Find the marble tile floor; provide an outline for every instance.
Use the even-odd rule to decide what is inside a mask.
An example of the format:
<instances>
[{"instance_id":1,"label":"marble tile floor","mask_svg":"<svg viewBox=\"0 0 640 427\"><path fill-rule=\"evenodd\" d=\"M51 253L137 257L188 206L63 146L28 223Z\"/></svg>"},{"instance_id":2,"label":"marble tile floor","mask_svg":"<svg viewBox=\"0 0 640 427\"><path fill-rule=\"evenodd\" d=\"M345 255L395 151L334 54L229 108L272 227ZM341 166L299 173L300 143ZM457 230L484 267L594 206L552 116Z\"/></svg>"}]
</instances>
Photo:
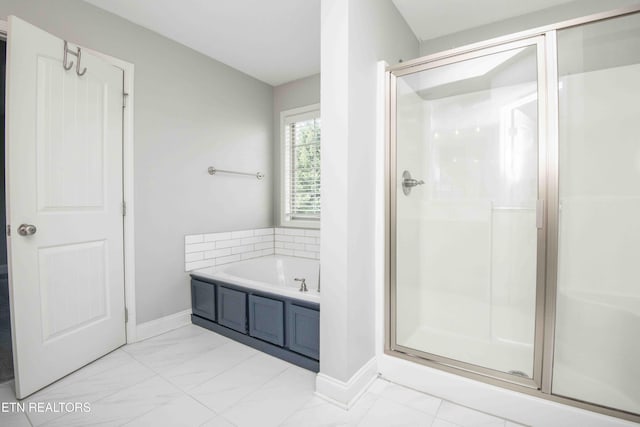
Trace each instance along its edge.
<instances>
[{"instance_id":1,"label":"marble tile floor","mask_svg":"<svg viewBox=\"0 0 640 427\"><path fill-rule=\"evenodd\" d=\"M312 426L413 426L454 427L458 426L511 427L517 424L379 379L374 382L366 393L351 410L346 411L314 395L315 374L193 325L189 325L141 342L124 346L53 384L24 400L28 409L28 402L54 403L59 402L89 402L90 412L0 412L0 426L154 426L204 426L208 427L247 426L289 426L293 427ZM12 381L0 385L0 402L15 402Z\"/></svg>"}]
</instances>

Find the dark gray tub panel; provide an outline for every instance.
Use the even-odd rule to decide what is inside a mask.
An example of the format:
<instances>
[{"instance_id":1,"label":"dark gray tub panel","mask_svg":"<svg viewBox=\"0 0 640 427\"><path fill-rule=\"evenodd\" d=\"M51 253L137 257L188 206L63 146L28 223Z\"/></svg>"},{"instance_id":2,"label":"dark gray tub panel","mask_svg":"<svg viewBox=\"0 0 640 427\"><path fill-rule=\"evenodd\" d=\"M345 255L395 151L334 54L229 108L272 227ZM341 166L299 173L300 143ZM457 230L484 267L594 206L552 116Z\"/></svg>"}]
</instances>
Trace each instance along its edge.
<instances>
[{"instance_id":1,"label":"dark gray tub panel","mask_svg":"<svg viewBox=\"0 0 640 427\"><path fill-rule=\"evenodd\" d=\"M256 295L249 295L249 334L253 337L261 339L279 346L284 346L285 337L284 324L284 302L277 300Z\"/></svg>"},{"instance_id":2,"label":"dark gray tub panel","mask_svg":"<svg viewBox=\"0 0 640 427\"><path fill-rule=\"evenodd\" d=\"M318 361L288 350L288 349L276 346L266 342L238 332L220 325L219 324L192 314L192 323L220 334L236 341L244 344L303 368L315 372L319 372L319 363Z\"/></svg>"},{"instance_id":3,"label":"dark gray tub panel","mask_svg":"<svg viewBox=\"0 0 640 427\"><path fill-rule=\"evenodd\" d=\"M193 312L192 323L206 328L284 360L315 372L319 371L319 304L213 280L193 274L191 283Z\"/></svg>"},{"instance_id":4,"label":"dark gray tub panel","mask_svg":"<svg viewBox=\"0 0 640 427\"><path fill-rule=\"evenodd\" d=\"M217 286L218 301L217 299L218 323L222 325L243 333L247 333L247 318L246 313L247 297L247 293L222 286Z\"/></svg>"},{"instance_id":5,"label":"dark gray tub panel","mask_svg":"<svg viewBox=\"0 0 640 427\"><path fill-rule=\"evenodd\" d=\"M215 295L215 287L208 283L196 280L191 280L191 287L192 311L195 315L214 321L216 320L215 314L216 310Z\"/></svg>"},{"instance_id":6,"label":"dark gray tub panel","mask_svg":"<svg viewBox=\"0 0 640 427\"><path fill-rule=\"evenodd\" d=\"M288 345L291 350L317 360L319 357L319 311L314 310L293 304L289 307L288 326L289 329L288 334L289 340Z\"/></svg>"}]
</instances>

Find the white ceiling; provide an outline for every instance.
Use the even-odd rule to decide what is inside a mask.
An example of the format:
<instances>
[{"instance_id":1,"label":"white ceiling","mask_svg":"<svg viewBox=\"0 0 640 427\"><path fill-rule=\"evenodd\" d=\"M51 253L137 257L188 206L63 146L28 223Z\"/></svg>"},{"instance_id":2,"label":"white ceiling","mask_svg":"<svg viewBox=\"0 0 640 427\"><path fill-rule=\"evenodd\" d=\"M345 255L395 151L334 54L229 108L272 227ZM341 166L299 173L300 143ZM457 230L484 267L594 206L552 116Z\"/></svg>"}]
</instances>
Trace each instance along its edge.
<instances>
[{"instance_id":1,"label":"white ceiling","mask_svg":"<svg viewBox=\"0 0 640 427\"><path fill-rule=\"evenodd\" d=\"M487 24L548 8L573 1L574 0L393 0L394 4L420 41L431 39Z\"/></svg>"},{"instance_id":2,"label":"white ceiling","mask_svg":"<svg viewBox=\"0 0 640 427\"><path fill-rule=\"evenodd\" d=\"M320 0L87 0L83 0L169 38L274 86L320 72ZM419 40L426 40L563 4L574 0L388 0L393 2Z\"/></svg>"},{"instance_id":3,"label":"white ceiling","mask_svg":"<svg viewBox=\"0 0 640 427\"><path fill-rule=\"evenodd\" d=\"M220 61L249 75L274 86L320 72L320 0L230 0L226 1L194 0L84 0L90 3Z\"/></svg>"}]
</instances>

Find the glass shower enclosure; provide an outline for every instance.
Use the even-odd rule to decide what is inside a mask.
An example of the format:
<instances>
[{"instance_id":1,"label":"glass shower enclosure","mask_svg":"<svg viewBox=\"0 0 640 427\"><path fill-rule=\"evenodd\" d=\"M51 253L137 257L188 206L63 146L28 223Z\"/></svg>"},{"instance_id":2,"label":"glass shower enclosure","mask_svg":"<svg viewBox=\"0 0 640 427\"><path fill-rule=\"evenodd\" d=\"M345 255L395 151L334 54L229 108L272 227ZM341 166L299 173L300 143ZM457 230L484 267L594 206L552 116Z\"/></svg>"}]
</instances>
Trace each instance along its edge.
<instances>
[{"instance_id":1,"label":"glass shower enclosure","mask_svg":"<svg viewBox=\"0 0 640 427\"><path fill-rule=\"evenodd\" d=\"M635 9L594 16L414 60L388 69L389 188L387 321L387 351L433 366L537 395L636 421L640 420L640 204L640 16Z\"/></svg>"}]
</instances>

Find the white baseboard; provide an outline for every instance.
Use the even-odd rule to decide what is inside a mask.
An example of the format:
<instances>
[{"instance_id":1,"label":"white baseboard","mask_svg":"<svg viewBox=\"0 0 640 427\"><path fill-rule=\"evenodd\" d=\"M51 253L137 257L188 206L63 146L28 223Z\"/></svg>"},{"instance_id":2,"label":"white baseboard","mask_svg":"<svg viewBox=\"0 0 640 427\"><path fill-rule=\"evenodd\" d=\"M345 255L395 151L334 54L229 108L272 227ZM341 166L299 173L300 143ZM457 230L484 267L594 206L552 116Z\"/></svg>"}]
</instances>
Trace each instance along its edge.
<instances>
[{"instance_id":1,"label":"white baseboard","mask_svg":"<svg viewBox=\"0 0 640 427\"><path fill-rule=\"evenodd\" d=\"M346 382L341 381L322 373L317 374L316 379L316 395L344 409L350 409L361 396L365 393L369 386L378 377L377 362L377 358L374 357L364 365Z\"/></svg>"},{"instance_id":2,"label":"white baseboard","mask_svg":"<svg viewBox=\"0 0 640 427\"><path fill-rule=\"evenodd\" d=\"M192 310L188 309L183 311L157 319L137 325L136 330L136 341L141 341L161 334L180 327L185 326L191 323L191 318Z\"/></svg>"}]
</instances>

